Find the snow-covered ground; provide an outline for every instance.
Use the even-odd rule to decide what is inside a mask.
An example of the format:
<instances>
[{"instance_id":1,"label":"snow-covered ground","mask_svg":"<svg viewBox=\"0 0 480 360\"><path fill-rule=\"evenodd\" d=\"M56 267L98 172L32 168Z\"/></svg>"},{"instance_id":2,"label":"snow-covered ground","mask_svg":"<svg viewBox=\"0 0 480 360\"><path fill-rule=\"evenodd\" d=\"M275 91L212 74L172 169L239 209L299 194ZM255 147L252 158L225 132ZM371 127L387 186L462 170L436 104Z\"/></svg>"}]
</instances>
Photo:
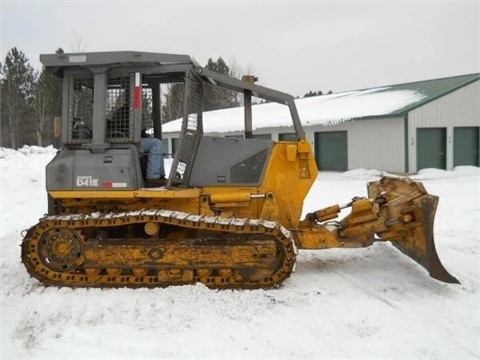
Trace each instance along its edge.
<instances>
[{"instance_id":1,"label":"snow-covered ground","mask_svg":"<svg viewBox=\"0 0 480 360\"><path fill-rule=\"evenodd\" d=\"M56 150L31 147L16 151L0 148L1 184L1 331L1 359L26 358L252 358L291 359L295 358L418 359L478 359L480 355L479 247L480 239L480 168L463 167L450 171L428 170L412 177L423 182L429 192L441 196L435 227L437 251L446 268L461 281L461 285L444 284L429 277L425 270L388 244L378 244L366 249L334 249L311 252L301 251L298 257L296 272L277 289L270 290L216 291L201 285L174 287L162 289L77 289L45 287L29 276L20 262L20 245L23 230L34 224L46 211L47 202L44 187L44 168ZM321 173L305 202L305 212L331 204L348 202L353 195L365 195L365 183L379 177L380 171L355 170L345 173Z\"/></svg>"}]
</instances>

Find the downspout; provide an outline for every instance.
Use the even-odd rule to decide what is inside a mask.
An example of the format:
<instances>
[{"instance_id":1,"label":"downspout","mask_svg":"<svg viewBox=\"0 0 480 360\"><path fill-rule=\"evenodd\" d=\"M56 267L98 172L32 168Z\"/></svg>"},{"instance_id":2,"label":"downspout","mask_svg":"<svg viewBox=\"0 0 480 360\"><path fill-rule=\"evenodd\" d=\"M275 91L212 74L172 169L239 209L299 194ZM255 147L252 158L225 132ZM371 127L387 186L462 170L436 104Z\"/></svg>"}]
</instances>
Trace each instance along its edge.
<instances>
[{"instance_id":1,"label":"downspout","mask_svg":"<svg viewBox=\"0 0 480 360\"><path fill-rule=\"evenodd\" d=\"M408 174L410 169L409 164L409 129L408 112L407 112L404 117L404 171L407 175Z\"/></svg>"}]
</instances>

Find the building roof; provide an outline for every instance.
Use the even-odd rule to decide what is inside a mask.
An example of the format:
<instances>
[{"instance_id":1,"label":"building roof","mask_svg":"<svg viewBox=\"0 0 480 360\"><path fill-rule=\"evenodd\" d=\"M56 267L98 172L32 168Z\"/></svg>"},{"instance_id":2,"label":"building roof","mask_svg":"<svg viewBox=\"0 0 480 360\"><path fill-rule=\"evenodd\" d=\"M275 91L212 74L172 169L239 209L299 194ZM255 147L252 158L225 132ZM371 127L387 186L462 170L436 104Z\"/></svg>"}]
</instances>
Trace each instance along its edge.
<instances>
[{"instance_id":1,"label":"building roof","mask_svg":"<svg viewBox=\"0 0 480 360\"><path fill-rule=\"evenodd\" d=\"M480 79L480 73L392 85L381 87L357 90L333 94L297 99L296 103L300 117L303 126L326 125L334 125L346 121L370 118L400 117L415 109L472 83ZM243 131L244 123L244 111L243 107L229 109L217 110L204 113L203 123L204 133L221 133ZM292 123L288 107L274 103L253 105L252 109L254 130L273 127L291 127ZM181 118L163 125L163 133L179 132L181 128Z\"/></svg>"},{"instance_id":2,"label":"building roof","mask_svg":"<svg viewBox=\"0 0 480 360\"><path fill-rule=\"evenodd\" d=\"M480 73L470 74L427 80L408 83L393 85L391 85L387 91L397 91L404 90L415 91L424 95L423 99L417 103L410 104L405 107L394 112L390 115L404 114L414 109L448 94L474 82L480 80Z\"/></svg>"}]
</instances>

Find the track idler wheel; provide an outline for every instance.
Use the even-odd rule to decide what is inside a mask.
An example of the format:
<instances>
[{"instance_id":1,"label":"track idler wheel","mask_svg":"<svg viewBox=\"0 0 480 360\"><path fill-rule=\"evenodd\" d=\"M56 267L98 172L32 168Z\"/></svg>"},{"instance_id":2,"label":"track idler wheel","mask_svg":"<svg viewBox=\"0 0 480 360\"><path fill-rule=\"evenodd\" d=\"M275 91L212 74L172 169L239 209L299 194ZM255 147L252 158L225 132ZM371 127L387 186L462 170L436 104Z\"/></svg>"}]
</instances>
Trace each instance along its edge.
<instances>
[{"instance_id":1,"label":"track idler wheel","mask_svg":"<svg viewBox=\"0 0 480 360\"><path fill-rule=\"evenodd\" d=\"M72 229L57 227L48 230L43 234L38 244L40 257L45 266L55 271L65 272L73 270L77 268L84 262L83 249L83 244L82 239L78 232Z\"/></svg>"}]
</instances>

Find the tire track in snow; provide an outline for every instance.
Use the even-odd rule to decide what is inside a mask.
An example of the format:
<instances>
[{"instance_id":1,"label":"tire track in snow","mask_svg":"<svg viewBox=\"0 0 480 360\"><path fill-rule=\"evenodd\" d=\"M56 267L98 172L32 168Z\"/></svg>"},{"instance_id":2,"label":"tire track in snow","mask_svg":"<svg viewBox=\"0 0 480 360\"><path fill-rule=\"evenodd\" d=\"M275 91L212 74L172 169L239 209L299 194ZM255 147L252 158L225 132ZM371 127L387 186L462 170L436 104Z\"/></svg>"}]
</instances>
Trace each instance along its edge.
<instances>
[{"instance_id":1,"label":"tire track in snow","mask_svg":"<svg viewBox=\"0 0 480 360\"><path fill-rule=\"evenodd\" d=\"M439 333L438 329L432 325L425 322L421 321L416 317L412 316L410 312L406 310L404 305L390 297L386 296L385 294L375 290L375 287L369 287L360 282L357 278L353 278L338 270L331 270L335 275L351 285L355 288L371 297L376 299L383 303L387 306L394 309L402 314L410 323L415 324L412 328L422 327L424 329L429 333L434 333L438 335ZM454 343L460 350L477 359L479 358L479 354L474 353L464 345L460 343L454 338L443 333L441 333L442 341Z\"/></svg>"}]
</instances>

